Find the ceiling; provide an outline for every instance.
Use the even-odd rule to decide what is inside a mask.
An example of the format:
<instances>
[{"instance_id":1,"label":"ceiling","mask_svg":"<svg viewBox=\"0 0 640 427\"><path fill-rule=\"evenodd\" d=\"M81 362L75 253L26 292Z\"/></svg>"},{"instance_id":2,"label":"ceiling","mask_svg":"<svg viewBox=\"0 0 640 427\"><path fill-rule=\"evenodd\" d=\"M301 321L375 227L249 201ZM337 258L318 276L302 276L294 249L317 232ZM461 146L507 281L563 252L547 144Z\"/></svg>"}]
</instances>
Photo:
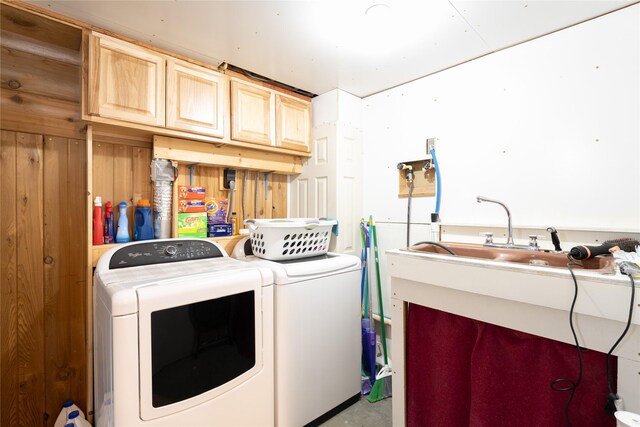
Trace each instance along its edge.
<instances>
[{"instance_id":1,"label":"ceiling","mask_svg":"<svg viewBox=\"0 0 640 427\"><path fill-rule=\"evenodd\" d=\"M560 1L538 0L473 1L453 0L234 1L104 1L84 0L62 1L28 1L33 4L213 65L225 62L312 93L321 94L336 88L364 97L486 54L589 19L637 2L633 1Z\"/></svg>"}]
</instances>

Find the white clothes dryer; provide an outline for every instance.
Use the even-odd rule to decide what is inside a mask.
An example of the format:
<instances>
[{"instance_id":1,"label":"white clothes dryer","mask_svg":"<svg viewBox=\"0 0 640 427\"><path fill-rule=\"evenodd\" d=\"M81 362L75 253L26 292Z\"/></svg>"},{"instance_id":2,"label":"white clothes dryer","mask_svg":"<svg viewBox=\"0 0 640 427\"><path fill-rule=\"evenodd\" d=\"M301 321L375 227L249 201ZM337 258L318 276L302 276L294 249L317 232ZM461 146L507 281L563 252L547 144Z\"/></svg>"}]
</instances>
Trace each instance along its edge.
<instances>
[{"instance_id":1,"label":"white clothes dryer","mask_svg":"<svg viewBox=\"0 0 640 427\"><path fill-rule=\"evenodd\" d=\"M100 258L94 274L94 343L95 417L97 426L274 426L273 313L273 278L270 270L229 258L222 248L213 242L201 239L166 239L131 243L111 249Z\"/></svg>"},{"instance_id":2,"label":"white clothes dryer","mask_svg":"<svg viewBox=\"0 0 640 427\"><path fill-rule=\"evenodd\" d=\"M361 369L360 259L356 256L330 253L314 257L282 261L268 261L252 255L250 242L248 237L239 242L234 249L232 256L257 266L269 268L274 273L275 295L275 363L276 425L282 427L299 427L307 425L318 425L360 399Z\"/></svg>"}]
</instances>

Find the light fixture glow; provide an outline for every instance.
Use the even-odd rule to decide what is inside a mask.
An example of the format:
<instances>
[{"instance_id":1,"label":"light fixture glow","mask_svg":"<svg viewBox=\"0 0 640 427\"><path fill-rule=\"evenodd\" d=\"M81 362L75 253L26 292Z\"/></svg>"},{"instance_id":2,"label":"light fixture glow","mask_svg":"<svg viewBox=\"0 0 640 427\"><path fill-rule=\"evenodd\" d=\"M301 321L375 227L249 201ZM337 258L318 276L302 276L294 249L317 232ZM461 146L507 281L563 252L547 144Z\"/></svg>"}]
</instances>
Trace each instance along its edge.
<instances>
[{"instance_id":1,"label":"light fixture glow","mask_svg":"<svg viewBox=\"0 0 640 427\"><path fill-rule=\"evenodd\" d=\"M377 3L379 4L374 4L369 7L365 11L365 16L369 18L378 19L386 17L389 13L391 9L389 5L382 3Z\"/></svg>"}]
</instances>

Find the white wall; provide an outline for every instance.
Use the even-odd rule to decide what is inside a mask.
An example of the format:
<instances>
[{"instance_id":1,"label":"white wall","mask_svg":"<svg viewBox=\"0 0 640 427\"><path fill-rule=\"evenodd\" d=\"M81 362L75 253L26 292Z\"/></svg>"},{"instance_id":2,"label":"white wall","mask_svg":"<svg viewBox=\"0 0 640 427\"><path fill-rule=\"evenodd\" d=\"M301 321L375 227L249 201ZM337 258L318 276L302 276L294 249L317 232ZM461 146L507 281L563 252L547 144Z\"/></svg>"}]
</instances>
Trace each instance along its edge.
<instances>
[{"instance_id":1,"label":"white wall","mask_svg":"<svg viewBox=\"0 0 640 427\"><path fill-rule=\"evenodd\" d=\"M398 162L425 158L425 138L438 137L436 149L442 173L442 222L448 224L506 226L506 215L500 206L476 203L475 196L482 195L503 201L510 207L515 227L544 227L552 225L558 228L640 233L640 8L639 4L541 38L487 56L363 99L364 160L364 214L372 213L377 219L384 244L380 249L405 246L404 223L406 219L406 199L397 198L398 182L396 166ZM434 208L435 198L414 198L412 222L425 224ZM426 226L418 224L412 230L412 242L428 237Z\"/></svg>"}]
</instances>

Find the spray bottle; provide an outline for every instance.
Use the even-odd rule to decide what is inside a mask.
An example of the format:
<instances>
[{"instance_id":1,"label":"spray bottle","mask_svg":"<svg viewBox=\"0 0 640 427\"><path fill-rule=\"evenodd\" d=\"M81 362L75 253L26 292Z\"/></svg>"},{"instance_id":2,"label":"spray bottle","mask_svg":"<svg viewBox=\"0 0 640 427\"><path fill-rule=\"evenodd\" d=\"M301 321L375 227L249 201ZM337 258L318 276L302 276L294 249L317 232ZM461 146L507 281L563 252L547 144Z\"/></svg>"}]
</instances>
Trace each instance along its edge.
<instances>
[{"instance_id":1,"label":"spray bottle","mask_svg":"<svg viewBox=\"0 0 640 427\"><path fill-rule=\"evenodd\" d=\"M104 226L104 221L102 215L102 200L100 196L97 196L94 201L93 220L93 245L100 245L104 244L103 230Z\"/></svg>"},{"instance_id":2,"label":"spray bottle","mask_svg":"<svg viewBox=\"0 0 640 427\"><path fill-rule=\"evenodd\" d=\"M104 234L104 243L109 244L114 243L114 230L113 211L111 201L108 201L105 206L105 211Z\"/></svg>"},{"instance_id":3,"label":"spray bottle","mask_svg":"<svg viewBox=\"0 0 640 427\"><path fill-rule=\"evenodd\" d=\"M119 205L119 216L116 237L115 241L118 243L126 243L130 241L128 222L127 214L126 211L127 207L127 203L123 201Z\"/></svg>"}]
</instances>

